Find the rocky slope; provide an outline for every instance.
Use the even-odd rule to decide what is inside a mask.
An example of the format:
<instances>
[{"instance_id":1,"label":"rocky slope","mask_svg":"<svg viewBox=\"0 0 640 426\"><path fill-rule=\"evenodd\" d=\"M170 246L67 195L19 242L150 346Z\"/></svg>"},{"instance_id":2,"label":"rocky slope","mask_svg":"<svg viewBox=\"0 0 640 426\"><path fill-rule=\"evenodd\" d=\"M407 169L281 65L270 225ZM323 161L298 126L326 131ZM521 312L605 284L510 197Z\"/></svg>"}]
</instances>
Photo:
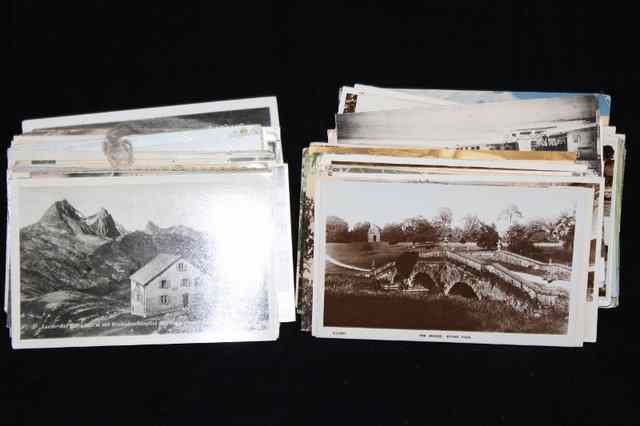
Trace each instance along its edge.
<instances>
[{"instance_id":1,"label":"rocky slope","mask_svg":"<svg viewBox=\"0 0 640 426\"><path fill-rule=\"evenodd\" d=\"M203 234L183 226L161 228L150 222L144 231L126 232L103 207L94 215L84 216L66 200L60 200L49 207L40 220L34 224L21 229L21 290L24 299L38 297L50 292L62 290L78 290L103 295L123 289L128 285L129 276L159 253L180 253L205 272L210 267L212 255L211 243Z\"/></svg>"},{"instance_id":2,"label":"rocky slope","mask_svg":"<svg viewBox=\"0 0 640 426\"><path fill-rule=\"evenodd\" d=\"M95 214L87 217L83 220L92 232L98 236L114 239L122 235L118 226L106 209L102 208Z\"/></svg>"}]
</instances>

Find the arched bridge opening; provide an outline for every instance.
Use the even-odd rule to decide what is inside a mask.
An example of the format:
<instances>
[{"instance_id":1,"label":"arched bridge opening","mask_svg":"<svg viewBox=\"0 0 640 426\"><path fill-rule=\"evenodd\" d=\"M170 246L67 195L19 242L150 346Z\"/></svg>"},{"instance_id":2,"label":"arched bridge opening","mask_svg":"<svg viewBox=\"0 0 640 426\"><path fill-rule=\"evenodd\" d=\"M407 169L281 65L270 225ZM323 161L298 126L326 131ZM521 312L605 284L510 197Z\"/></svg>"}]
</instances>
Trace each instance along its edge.
<instances>
[{"instance_id":1,"label":"arched bridge opening","mask_svg":"<svg viewBox=\"0 0 640 426\"><path fill-rule=\"evenodd\" d=\"M431 277L430 275L424 272L418 272L413 278L413 286L419 286L432 291L437 289L439 287L436 283Z\"/></svg>"},{"instance_id":2,"label":"arched bridge opening","mask_svg":"<svg viewBox=\"0 0 640 426\"><path fill-rule=\"evenodd\" d=\"M453 284L450 288L447 294L450 295L456 295L468 299L476 300L480 300L479 295L475 291L472 286L465 282L460 281Z\"/></svg>"}]
</instances>

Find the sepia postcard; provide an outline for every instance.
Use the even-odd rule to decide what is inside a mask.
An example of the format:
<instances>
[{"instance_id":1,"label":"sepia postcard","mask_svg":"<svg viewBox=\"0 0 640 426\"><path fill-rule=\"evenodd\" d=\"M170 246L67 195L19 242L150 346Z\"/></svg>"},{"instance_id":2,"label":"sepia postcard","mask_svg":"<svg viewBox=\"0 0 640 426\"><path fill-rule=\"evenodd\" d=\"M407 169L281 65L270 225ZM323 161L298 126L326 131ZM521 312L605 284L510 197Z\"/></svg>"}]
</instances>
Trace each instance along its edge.
<instances>
[{"instance_id":1,"label":"sepia postcard","mask_svg":"<svg viewBox=\"0 0 640 426\"><path fill-rule=\"evenodd\" d=\"M615 130L604 139L603 155L604 197L603 240L602 253L604 260L603 266L605 278L605 285L600 287L601 307L614 307L618 305L619 287L619 247L622 192L622 184L624 176L625 147L624 145L625 139L624 135L615 134Z\"/></svg>"},{"instance_id":2,"label":"sepia postcard","mask_svg":"<svg viewBox=\"0 0 640 426\"><path fill-rule=\"evenodd\" d=\"M121 345L259 340L276 340L279 328L278 296L274 279L272 242L276 231L273 218L273 177L271 173L239 173L91 178L14 179L11 183L11 334L14 348Z\"/></svg>"},{"instance_id":3,"label":"sepia postcard","mask_svg":"<svg viewBox=\"0 0 640 426\"><path fill-rule=\"evenodd\" d=\"M312 143L309 147L309 155L321 154L349 155L353 162L362 161L363 158L369 158L372 163L375 156L382 163L391 159L398 164L438 164L452 167L458 164L463 164L467 167L472 164L491 169L506 168L510 169L527 170L568 171L579 173L587 171L587 167L582 163L576 164L576 154L572 152L553 152L531 151L526 152L493 150L459 150L454 148L417 146L413 147L373 146L351 145L347 144L333 145L321 143Z\"/></svg>"},{"instance_id":4,"label":"sepia postcard","mask_svg":"<svg viewBox=\"0 0 640 426\"><path fill-rule=\"evenodd\" d=\"M599 179L594 177L580 177L522 170L502 170L498 169L484 170L471 167L467 164L467 168L453 168L441 165L440 167L412 166L408 167L395 164L383 164L379 157L371 156L370 163L365 162L345 161L353 157L348 155L311 154L313 146L306 150L303 159L303 165L298 250L297 279L297 295L298 311L301 316L301 329L309 331L311 323L312 290L313 280L314 205L315 181L320 174L327 173L333 176L342 176L352 179L405 182L426 180L436 182L449 179L451 174L463 174L468 184L540 187L543 188L555 186L574 186L588 188L594 195L594 215L597 215ZM585 327L590 331L589 335L595 334L595 314L593 314ZM594 312L597 308L592 299L593 286L590 293L586 293L590 306L589 311ZM592 231L593 239L599 238L598 233ZM596 222L595 230L599 229Z\"/></svg>"},{"instance_id":5,"label":"sepia postcard","mask_svg":"<svg viewBox=\"0 0 640 426\"><path fill-rule=\"evenodd\" d=\"M499 168L505 161L482 163L490 169L476 168L481 164L471 161L454 163L459 167L453 167L448 160L437 159L437 154L448 150L376 148L358 147L354 149L341 146L330 146L319 144L313 144L303 151L300 213L299 218L298 261L296 272L298 312L301 316L301 330L310 330L311 322L311 315L313 272L313 238L315 180L319 174L327 171L348 173L353 176L365 169L371 171L373 167L380 167L375 171L380 179L405 179L421 180L427 174L430 179L436 179L438 174L459 173L476 176L481 173L486 181L495 182L502 179L509 184L515 184L523 179L528 179L527 184L548 185L561 175L565 178L559 181L561 185L576 180L570 174L562 173L563 167L554 171L541 171ZM427 152L434 153L436 158L423 161L423 165L417 167L416 163L420 163L419 158L407 158L407 165L399 165L401 158L390 156L389 151L398 156L403 155L421 157ZM588 185L597 185L597 178L585 177L578 180ZM504 152L496 152L496 157L505 159L512 157L514 153ZM473 157L474 152L461 152L461 158ZM548 155L561 157L567 153L545 153ZM376 179L376 175L370 174L367 179ZM537 176L546 176L544 181L539 180ZM526 177L534 172L536 176ZM368 153L369 155L349 155Z\"/></svg>"},{"instance_id":6,"label":"sepia postcard","mask_svg":"<svg viewBox=\"0 0 640 426\"><path fill-rule=\"evenodd\" d=\"M393 166L376 170L367 170L368 167L361 165L346 166L338 163L333 163L327 169L325 174L336 177L342 177L352 180L398 182L424 182L453 184L452 179L465 184L484 185L492 185L498 187L527 188L556 188L561 187L584 188L592 192L593 196L591 223L589 234L589 257L587 266L588 276L585 298L586 310L584 324L585 328L584 341L595 342L597 338L597 322L600 300L598 296L598 282L604 278L604 272L599 255L603 241L602 226L603 200L602 179L591 176L554 176L530 172L522 174L508 170L501 173L479 173L474 169L459 169L452 173L430 168L414 168L414 170L401 170ZM534 240L541 229L547 232L553 227L553 223L538 222L535 227L529 227L525 234L527 239ZM537 246L543 247L554 242L548 241L536 242Z\"/></svg>"},{"instance_id":7,"label":"sepia postcard","mask_svg":"<svg viewBox=\"0 0 640 426\"><path fill-rule=\"evenodd\" d=\"M582 346L584 331L584 304L593 190L581 188L551 188L501 187L421 182L411 183L350 181L325 175L316 181L312 335L323 337L571 346ZM526 237L529 228L540 229L536 242ZM547 232L542 224L550 224Z\"/></svg>"}]
</instances>

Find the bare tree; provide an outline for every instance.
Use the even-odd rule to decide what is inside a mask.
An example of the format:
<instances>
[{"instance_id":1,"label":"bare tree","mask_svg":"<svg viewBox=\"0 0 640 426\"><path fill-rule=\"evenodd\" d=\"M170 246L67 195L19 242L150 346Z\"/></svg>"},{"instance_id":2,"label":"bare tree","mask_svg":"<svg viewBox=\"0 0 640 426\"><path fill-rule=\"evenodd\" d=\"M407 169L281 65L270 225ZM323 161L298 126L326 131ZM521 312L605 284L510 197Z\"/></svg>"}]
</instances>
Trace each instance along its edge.
<instances>
[{"instance_id":1,"label":"bare tree","mask_svg":"<svg viewBox=\"0 0 640 426\"><path fill-rule=\"evenodd\" d=\"M559 239L563 241L565 245L569 250L573 250L573 241L575 233L575 227L576 221L574 212L563 212L558 219L555 226L554 230L554 234L558 236Z\"/></svg>"},{"instance_id":2,"label":"bare tree","mask_svg":"<svg viewBox=\"0 0 640 426\"><path fill-rule=\"evenodd\" d=\"M464 239L469 240L476 240L477 236L480 231L482 223L476 214L467 214L463 219L463 223L462 230Z\"/></svg>"},{"instance_id":3,"label":"bare tree","mask_svg":"<svg viewBox=\"0 0 640 426\"><path fill-rule=\"evenodd\" d=\"M439 209L435 219L441 226L446 227L450 227L453 220L453 213L451 209L447 207L443 207Z\"/></svg>"},{"instance_id":4,"label":"bare tree","mask_svg":"<svg viewBox=\"0 0 640 426\"><path fill-rule=\"evenodd\" d=\"M500 212L498 216L498 220L507 222L508 225L511 226L515 219L523 218L523 214L515 204L511 204Z\"/></svg>"},{"instance_id":5,"label":"bare tree","mask_svg":"<svg viewBox=\"0 0 640 426\"><path fill-rule=\"evenodd\" d=\"M433 225L437 228L441 238L448 236L451 230L451 226L453 221L453 213L451 209L447 207L441 207L436 215L433 220Z\"/></svg>"}]
</instances>

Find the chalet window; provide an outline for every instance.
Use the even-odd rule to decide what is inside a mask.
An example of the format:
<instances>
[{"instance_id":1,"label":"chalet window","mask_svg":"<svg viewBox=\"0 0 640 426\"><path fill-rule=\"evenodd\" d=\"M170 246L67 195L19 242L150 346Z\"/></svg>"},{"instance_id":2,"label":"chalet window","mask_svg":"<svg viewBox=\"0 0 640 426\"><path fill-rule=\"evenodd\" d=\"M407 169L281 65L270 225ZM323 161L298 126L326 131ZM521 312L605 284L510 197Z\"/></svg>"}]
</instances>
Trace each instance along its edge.
<instances>
[{"instance_id":1,"label":"chalet window","mask_svg":"<svg viewBox=\"0 0 640 426\"><path fill-rule=\"evenodd\" d=\"M160 288L164 289L168 289L169 287L169 281L166 279L162 279L160 282Z\"/></svg>"},{"instance_id":2,"label":"chalet window","mask_svg":"<svg viewBox=\"0 0 640 426\"><path fill-rule=\"evenodd\" d=\"M186 264L182 262L179 262L177 266L177 270L180 272L185 272L187 269Z\"/></svg>"},{"instance_id":3,"label":"chalet window","mask_svg":"<svg viewBox=\"0 0 640 426\"><path fill-rule=\"evenodd\" d=\"M136 293L136 299L137 301L141 301L142 299L142 292L140 288L137 288Z\"/></svg>"},{"instance_id":4,"label":"chalet window","mask_svg":"<svg viewBox=\"0 0 640 426\"><path fill-rule=\"evenodd\" d=\"M170 302L169 301L168 295L161 295L160 298L160 303L164 305L166 305Z\"/></svg>"},{"instance_id":5,"label":"chalet window","mask_svg":"<svg viewBox=\"0 0 640 426\"><path fill-rule=\"evenodd\" d=\"M195 287L199 287L201 283L200 277L196 277L194 280L194 285Z\"/></svg>"},{"instance_id":6,"label":"chalet window","mask_svg":"<svg viewBox=\"0 0 640 426\"><path fill-rule=\"evenodd\" d=\"M189 287L190 285L190 280L187 278L183 278L181 281L181 286L184 287Z\"/></svg>"}]
</instances>

